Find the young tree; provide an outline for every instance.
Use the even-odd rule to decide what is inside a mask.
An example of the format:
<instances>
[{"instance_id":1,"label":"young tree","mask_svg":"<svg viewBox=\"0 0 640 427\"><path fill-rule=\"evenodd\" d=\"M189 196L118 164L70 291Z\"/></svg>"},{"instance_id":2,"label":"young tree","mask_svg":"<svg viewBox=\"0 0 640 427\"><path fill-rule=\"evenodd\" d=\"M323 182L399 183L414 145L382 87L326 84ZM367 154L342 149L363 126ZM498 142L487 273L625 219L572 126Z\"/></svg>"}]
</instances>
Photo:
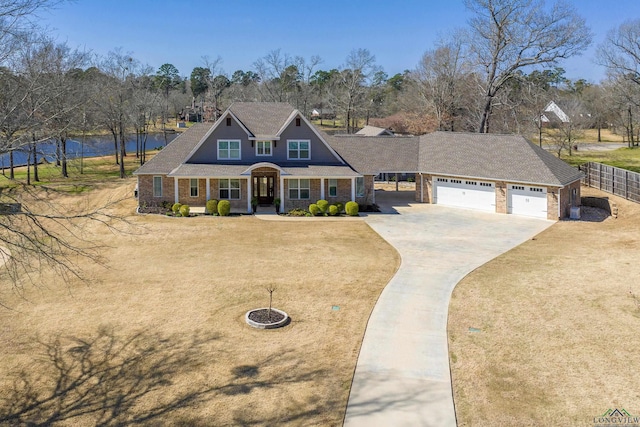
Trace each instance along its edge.
<instances>
[{"instance_id":1,"label":"young tree","mask_svg":"<svg viewBox=\"0 0 640 427\"><path fill-rule=\"evenodd\" d=\"M517 71L527 67L555 65L558 60L581 54L584 49L591 43L591 34L583 19L566 3L558 2L547 8L542 0L465 0L466 7L473 13L468 34L470 52L473 60L484 77L482 84L483 103L482 114L478 130L485 133L489 132L493 103L496 96L514 76Z\"/></svg>"}]
</instances>

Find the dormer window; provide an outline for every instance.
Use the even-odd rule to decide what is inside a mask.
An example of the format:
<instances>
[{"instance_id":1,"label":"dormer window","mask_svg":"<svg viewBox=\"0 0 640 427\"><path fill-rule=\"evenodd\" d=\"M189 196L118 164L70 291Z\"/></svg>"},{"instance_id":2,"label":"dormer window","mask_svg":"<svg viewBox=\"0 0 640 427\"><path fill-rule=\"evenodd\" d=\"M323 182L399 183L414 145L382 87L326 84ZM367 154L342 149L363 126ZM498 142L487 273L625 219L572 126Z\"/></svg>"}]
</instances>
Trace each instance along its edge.
<instances>
[{"instance_id":1,"label":"dormer window","mask_svg":"<svg viewBox=\"0 0 640 427\"><path fill-rule=\"evenodd\" d=\"M227 117L226 120L226 126L231 126L232 121L231 117Z\"/></svg>"},{"instance_id":2,"label":"dormer window","mask_svg":"<svg viewBox=\"0 0 640 427\"><path fill-rule=\"evenodd\" d=\"M272 156L272 141L256 141L256 156Z\"/></svg>"},{"instance_id":3,"label":"dormer window","mask_svg":"<svg viewBox=\"0 0 640 427\"><path fill-rule=\"evenodd\" d=\"M300 118L296 118L295 121L295 125L296 127L300 127L301 125L301 120Z\"/></svg>"}]
</instances>

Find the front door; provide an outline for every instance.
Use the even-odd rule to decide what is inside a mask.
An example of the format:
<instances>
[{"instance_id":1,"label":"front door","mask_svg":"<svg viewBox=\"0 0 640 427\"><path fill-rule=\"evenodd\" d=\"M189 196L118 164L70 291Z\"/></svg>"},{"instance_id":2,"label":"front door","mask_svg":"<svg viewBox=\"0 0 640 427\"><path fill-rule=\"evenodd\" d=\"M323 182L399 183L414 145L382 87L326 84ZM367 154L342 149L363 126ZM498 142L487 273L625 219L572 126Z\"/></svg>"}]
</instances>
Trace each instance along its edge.
<instances>
[{"instance_id":1,"label":"front door","mask_svg":"<svg viewBox=\"0 0 640 427\"><path fill-rule=\"evenodd\" d=\"M274 176L253 176L253 196L257 198L260 205L272 205L274 198Z\"/></svg>"}]
</instances>

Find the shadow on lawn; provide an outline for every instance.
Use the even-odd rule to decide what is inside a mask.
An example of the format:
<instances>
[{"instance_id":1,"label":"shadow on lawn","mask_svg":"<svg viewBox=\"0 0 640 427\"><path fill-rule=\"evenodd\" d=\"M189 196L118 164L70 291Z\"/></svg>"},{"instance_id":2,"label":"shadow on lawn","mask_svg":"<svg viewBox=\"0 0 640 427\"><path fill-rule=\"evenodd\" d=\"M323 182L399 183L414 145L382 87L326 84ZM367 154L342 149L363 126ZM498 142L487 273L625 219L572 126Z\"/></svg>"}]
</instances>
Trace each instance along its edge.
<instances>
[{"instance_id":1,"label":"shadow on lawn","mask_svg":"<svg viewBox=\"0 0 640 427\"><path fill-rule=\"evenodd\" d=\"M43 355L33 368L15 375L12 389L6 390L0 404L0 424L43 426L80 417L84 420L91 419L92 424L105 426L149 422L178 409L194 405L207 399L213 389L195 386L168 396L163 393L172 383L175 377L188 371L198 363L198 357L204 346L216 339L215 335L207 337L195 335L190 338L169 337L141 332L128 337L120 337L111 330L102 328L91 338L65 337L57 336L46 342L38 341L43 350Z\"/></svg>"},{"instance_id":2,"label":"shadow on lawn","mask_svg":"<svg viewBox=\"0 0 640 427\"><path fill-rule=\"evenodd\" d=\"M0 398L0 425L48 426L60 422L106 426L131 424L182 423L193 425L211 425L215 420L198 418L196 409L218 397L247 394L256 389L273 389L280 393L287 384L309 382L326 375L324 371L307 369L289 352L281 352L259 361L254 365L241 365L231 368L232 379L216 384L189 380L185 386L185 375L217 360L210 345L218 340L218 336L198 334L192 336L176 335L167 336L157 333L140 332L129 336L120 336L111 329L102 328L90 338L56 336L47 341L37 341L42 351L32 367L15 375L12 387L5 389ZM319 402L304 402L301 408L286 412L290 420L301 420L335 407L332 399L323 397ZM269 420L259 419L250 408L234 408L234 422L245 425L263 424ZM283 365L289 367L285 373L277 375L263 373L261 367Z\"/></svg>"}]
</instances>

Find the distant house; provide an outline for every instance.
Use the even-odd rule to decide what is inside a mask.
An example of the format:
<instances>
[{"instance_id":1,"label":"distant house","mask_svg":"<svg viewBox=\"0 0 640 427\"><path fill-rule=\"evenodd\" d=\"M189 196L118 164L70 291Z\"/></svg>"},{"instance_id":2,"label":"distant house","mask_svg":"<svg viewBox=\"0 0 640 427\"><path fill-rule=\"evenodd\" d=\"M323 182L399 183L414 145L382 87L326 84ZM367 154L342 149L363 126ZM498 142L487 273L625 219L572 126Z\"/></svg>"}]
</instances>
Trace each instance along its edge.
<instances>
[{"instance_id":1,"label":"distant house","mask_svg":"<svg viewBox=\"0 0 640 427\"><path fill-rule=\"evenodd\" d=\"M354 134L356 135L367 136L394 136L394 133L389 129L372 126L367 125Z\"/></svg>"},{"instance_id":2,"label":"distant house","mask_svg":"<svg viewBox=\"0 0 640 427\"><path fill-rule=\"evenodd\" d=\"M330 108L323 108L319 107L321 108L315 108L311 110L310 116L312 120L322 119L333 120L336 116L334 110Z\"/></svg>"},{"instance_id":3,"label":"distant house","mask_svg":"<svg viewBox=\"0 0 640 427\"><path fill-rule=\"evenodd\" d=\"M547 104L541 117L542 123L550 125L553 124L559 124L568 123L572 120L555 101L552 101Z\"/></svg>"},{"instance_id":4,"label":"distant house","mask_svg":"<svg viewBox=\"0 0 640 427\"><path fill-rule=\"evenodd\" d=\"M316 200L325 199L331 202L355 201L362 205L375 203L374 177L381 173L414 173L416 182L415 201L425 203L431 203L497 213L523 215L555 220L569 216L570 208L580 204L580 181L582 173L521 136L467 133L439 132L413 137L364 136L354 135L331 136L318 129L297 110L285 103L267 103L250 102L232 104L215 123L198 123L187 130L137 170L139 208L143 211L177 202L194 206L204 206L209 199L229 200L235 212L251 212L253 198L263 205L279 204L282 213L295 208L306 208Z\"/></svg>"}]
</instances>

